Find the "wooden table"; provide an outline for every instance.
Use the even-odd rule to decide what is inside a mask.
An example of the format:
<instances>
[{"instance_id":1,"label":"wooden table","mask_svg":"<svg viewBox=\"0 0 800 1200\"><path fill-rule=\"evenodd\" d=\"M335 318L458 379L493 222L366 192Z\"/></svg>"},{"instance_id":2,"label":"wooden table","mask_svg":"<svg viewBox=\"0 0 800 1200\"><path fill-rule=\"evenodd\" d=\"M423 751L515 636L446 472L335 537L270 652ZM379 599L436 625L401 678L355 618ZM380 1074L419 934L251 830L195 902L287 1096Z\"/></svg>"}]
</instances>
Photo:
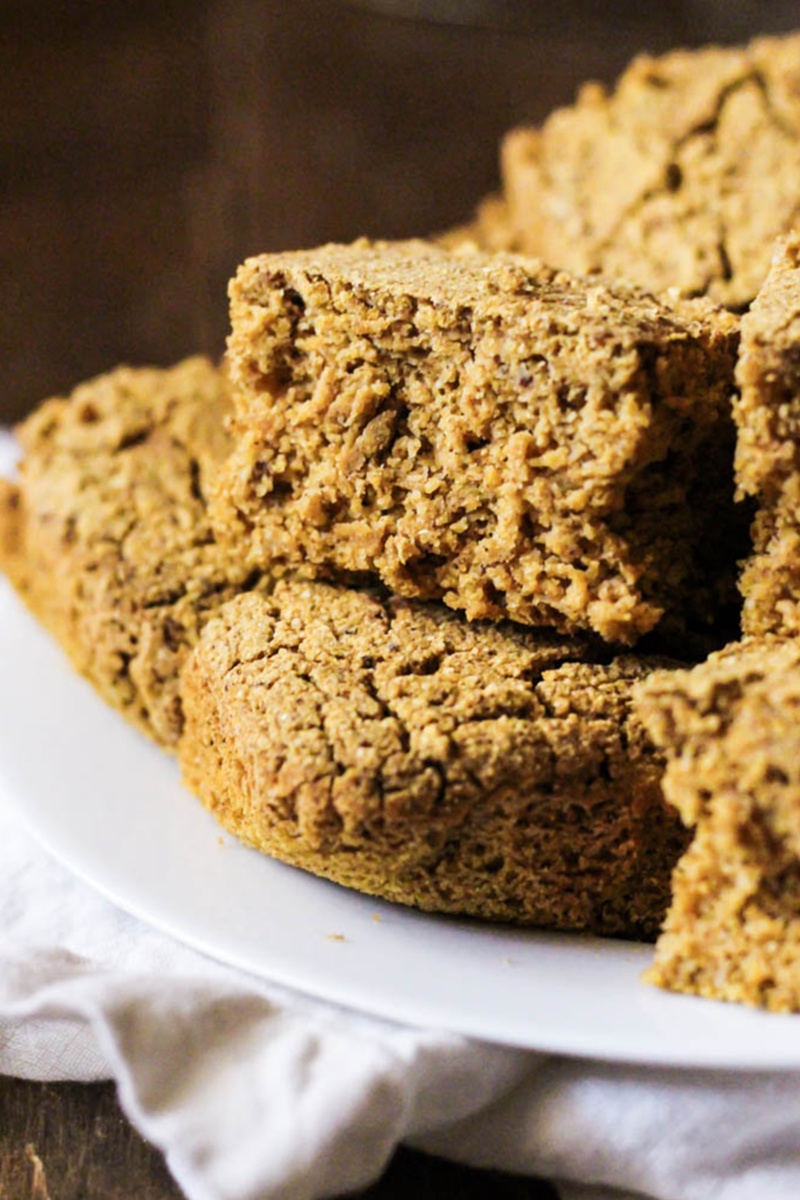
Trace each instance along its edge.
<instances>
[{"instance_id":1,"label":"wooden table","mask_svg":"<svg viewBox=\"0 0 800 1200\"><path fill-rule=\"evenodd\" d=\"M0 1077L0 1196L5 1200L180 1200L182 1194L170 1176L161 1154L138 1135L119 1109L113 1084L41 1084ZM523 1200L557 1200L554 1190L544 1182L465 1168L401 1148L380 1182L360 1195L366 1200Z\"/></svg>"}]
</instances>

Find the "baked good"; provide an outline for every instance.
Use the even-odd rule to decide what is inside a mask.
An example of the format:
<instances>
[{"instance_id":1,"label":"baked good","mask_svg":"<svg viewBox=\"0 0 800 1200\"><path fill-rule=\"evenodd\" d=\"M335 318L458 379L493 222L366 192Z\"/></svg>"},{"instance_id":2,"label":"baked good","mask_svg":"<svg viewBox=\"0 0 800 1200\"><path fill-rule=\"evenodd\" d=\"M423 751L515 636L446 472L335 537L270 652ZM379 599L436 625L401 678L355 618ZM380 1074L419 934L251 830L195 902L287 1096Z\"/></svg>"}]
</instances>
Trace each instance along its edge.
<instances>
[{"instance_id":1,"label":"baked good","mask_svg":"<svg viewBox=\"0 0 800 1200\"><path fill-rule=\"evenodd\" d=\"M655 673L641 686L638 710L654 741L666 753L665 794L695 833L690 847L677 866L672 883L672 901L647 980L670 990L786 1011L800 1011L800 640L752 637L725 649L691 671Z\"/></svg>"},{"instance_id":2,"label":"baked good","mask_svg":"<svg viewBox=\"0 0 800 1200\"><path fill-rule=\"evenodd\" d=\"M370 894L430 910L613 935L646 936L655 933L667 903L669 871L685 843L685 833L660 794L661 761L630 711L631 685L647 673L647 662L630 657L602 663L603 651L587 641L509 625L470 624L442 607L317 583L281 581L270 596L246 595L229 602L207 626L184 671L183 692L186 721L180 752L185 781L230 832L278 859Z\"/></svg>"},{"instance_id":3,"label":"baked good","mask_svg":"<svg viewBox=\"0 0 800 1200\"><path fill-rule=\"evenodd\" d=\"M35 615L51 630L78 669L109 703L162 745L174 746L182 725L178 670L210 613L239 589L255 583L248 570L217 547L208 524L205 499L210 477L229 448L223 422L229 406L226 380L208 360L194 357L169 370L121 368L78 387L69 398L46 401L18 430L24 453L19 484L5 482L0 493L0 564Z\"/></svg>"},{"instance_id":4,"label":"baked good","mask_svg":"<svg viewBox=\"0 0 800 1200\"><path fill-rule=\"evenodd\" d=\"M511 225L507 202L502 195L490 194L479 203L470 222L447 230L437 236L434 240L444 248L455 251L475 249L488 252L515 251L519 249L516 235Z\"/></svg>"},{"instance_id":5,"label":"baked good","mask_svg":"<svg viewBox=\"0 0 800 1200\"><path fill-rule=\"evenodd\" d=\"M574 106L554 112L539 129L523 128L510 132L502 148L502 172L511 225L522 249L568 270L630 280L656 292L675 286L688 295L706 294L729 307L742 310L753 300L766 275L775 238L790 229L800 216L800 34L779 38L761 38L742 48L712 48L636 58L610 93L596 83L583 87Z\"/></svg>"},{"instance_id":6,"label":"baked good","mask_svg":"<svg viewBox=\"0 0 800 1200\"><path fill-rule=\"evenodd\" d=\"M742 340L737 372L740 393L734 400L734 415L737 427L736 478L742 496L755 496L758 508L752 529L753 552L744 566L740 583L744 599L742 623L745 634L800 634L800 237L795 233L778 245L768 278L748 314L742 319Z\"/></svg>"},{"instance_id":7,"label":"baked good","mask_svg":"<svg viewBox=\"0 0 800 1200\"><path fill-rule=\"evenodd\" d=\"M504 255L454 254L425 242L360 243L250 258L232 282L232 330L228 350L236 410L236 450L218 477L212 517L219 537L248 556L253 566L356 581L375 575L397 594L445 602L475 618L505 619L571 631L586 627L613 641L630 644L663 618L712 617L719 587L731 577L731 554L719 532L733 527L731 390L738 337L737 319L697 303L681 314L634 289L587 284L532 261Z\"/></svg>"}]
</instances>

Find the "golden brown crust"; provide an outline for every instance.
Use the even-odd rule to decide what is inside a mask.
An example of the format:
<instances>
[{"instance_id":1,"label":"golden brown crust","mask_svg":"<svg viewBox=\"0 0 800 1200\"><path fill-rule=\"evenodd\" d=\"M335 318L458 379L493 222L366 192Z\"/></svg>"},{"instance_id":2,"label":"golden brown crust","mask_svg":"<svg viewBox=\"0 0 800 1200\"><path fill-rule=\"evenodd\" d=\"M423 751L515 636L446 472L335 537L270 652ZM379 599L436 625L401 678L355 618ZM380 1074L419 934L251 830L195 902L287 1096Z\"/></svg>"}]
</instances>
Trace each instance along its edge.
<instances>
[{"instance_id":1,"label":"golden brown crust","mask_svg":"<svg viewBox=\"0 0 800 1200\"><path fill-rule=\"evenodd\" d=\"M792 227L800 215L800 33L785 38L761 38L742 48L676 51L659 58L642 56L633 61L610 94L598 84L585 85L573 106L553 113L540 129L517 129L507 136L503 149L503 178L510 219L521 249L569 270L627 279L658 292L675 285L688 295L707 294L732 308L744 308L752 301L767 272L774 238Z\"/></svg>"},{"instance_id":2,"label":"golden brown crust","mask_svg":"<svg viewBox=\"0 0 800 1200\"><path fill-rule=\"evenodd\" d=\"M668 989L784 1011L800 1011L800 641L753 637L725 649L691 671L655 673L641 688L638 710L654 741L668 756L664 793L696 831L691 847L677 866L672 883L673 897L648 981Z\"/></svg>"},{"instance_id":3,"label":"golden brown crust","mask_svg":"<svg viewBox=\"0 0 800 1200\"><path fill-rule=\"evenodd\" d=\"M607 639L630 644L663 618L711 617L731 566L718 532L732 527L730 396L739 328L733 317L699 308L678 312L637 290L588 285L533 261L506 255L450 254L426 243L362 243L249 259L232 283L232 322L229 355L237 413L235 451L219 478L213 518L219 537L250 552L252 564L354 581L372 573L399 594L443 601L473 618L512 618L531 625L593 629Z\"/></svg>"},{"instance_id":4,"label":"golden brown crust","mask_svg":"<svg viewBox=\"0 0 800 1200\"><path fill-rule=\"evenodd\" d=\"M180 751L185 780L230 831L273 856L359 890L432 910L617 935L653 934L666 906L668 873L684 843L681 826L660 797L661 763L630 710L631 685L649 670L646 662L625 657L606 664L590 661L599 651L590 642L508 625L470 625L443 608L313 583L281 582L270 597L243 596L227 604L207 627L184 672L185 731Z\"/></svg>"},{"instance_id":5,"label":"golden brown crust","mask_svg":"<svg viewBox=\"0 0 800 1200\"><path fill-rule=\"evenodd\" d=\"M75 667L91 681L105 699L141 729L166 746L175 745L182 722L178 684L178 670L209 614L247 581L248 569L231 560L215 543L207 520L205 495L212 475L229 446L223 423L229 402L221 374L205 359L191 359L170 370L122 368L78 387L68 399L48 400L18 431L24 452L19 485L6 485L0 496L0 564L34 613L61 643Z\"/></svg>"}]
</instances>

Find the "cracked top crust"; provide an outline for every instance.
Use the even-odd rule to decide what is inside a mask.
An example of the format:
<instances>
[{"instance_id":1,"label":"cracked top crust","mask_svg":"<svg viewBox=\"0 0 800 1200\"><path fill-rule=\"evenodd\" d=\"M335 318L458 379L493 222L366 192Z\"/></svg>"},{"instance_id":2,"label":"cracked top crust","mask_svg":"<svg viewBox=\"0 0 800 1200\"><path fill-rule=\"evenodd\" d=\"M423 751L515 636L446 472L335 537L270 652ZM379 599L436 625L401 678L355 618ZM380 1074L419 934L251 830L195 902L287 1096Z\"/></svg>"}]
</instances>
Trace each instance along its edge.
<instances>
[{"instance_id":1,"label":"cracked top crust","mask_svg":"<svg viewBox=\"0 0 800 1200\"><path fill-rule=\"evenodd\" d=\"M506 625L469 625L443 608L314 583L280 582L270 597L243 596L229 603L208 626L185 672L184 687L194 737L202 736L211 706L220 722L220 737L235 748L225 767L235 774L237 755L265 805L292 807L302 836L320 843L329 832L360 837L367 830L421 827L431 817L457 822L478 798L494 795L498 804L521 805L532 793L583 787L592 779L622 782L651 762L652 750L629 710L631 683L646 676L649 663L628 656L605 664L583 660L598 656L598 647L589 641Z\"/></svg>"},{"instance_id":2,"label":"cracked top crust","mask_svg":"<svg viewBox=\"0 0 800 1200\"><path fill-rule=\"evenodd\" d=\"M474 619L511 619L563 629L590 628L609 640L630 643L656 625L667 610L680 623L690 607L705 622L717 603L715 589L730 565L696 553L707 526L732 527L730 395L738 336L737 319L702 303L667 306L638 289L584 282L532 260L509 255L454 254L422 242L360 243L249 259L232 282L229 357L237 411L235 451L218 477L212 514L218 537L247 551L253 564L353 581L373 574L398 594L446 602Z\"/></svg>"},{"instance_id":3,"label":"cracked top crust","mask_svg":"<svg viewBox=\"0 0 800 1200\"><path fill-rule=\"evenodd\" d=\"M596 272L627 279L659 292L675 285L688 295L706 294L731 308L742 309L753 300L767 272L775 237L791 228L800 215L800 33L782 38L761 38L742 48L673 52L657 59L646 55L635 59L611 93L595 83L583 87L574 106L556 111L539 130L523 128L508 134L502 152L504 186L511 224L521 249L579 273Z\"/></svg>"},{"instance_id":4,"label":"cracked top crust","mask_svg":"<svg viewBox=\"0 0 800 1200\"><path fill-rule=\"evenodd\" d=\"M600 642L505 624L470 624L442 607L318 583L280 581L269 597L250 595L233 600L210 622L183 671L186 724L179 752L185 780L228 830L265 853L363 892L429 910L622 936L652 936L667 906L669 873L686 840L676 815L662 800L660 759L631 711L631 688L657 661L611 657Z\"/></svg>"},{"instance_id":5,"label":"cracked top crust","mask_svg":"<svg viewBox=\"0 0 800 1200\"><path fill-rule=\"evenodd\" d=\"M168 370L122 368L77 387L70 397L49 400L18 429L24 453L18 485L6 485L0 500L0 563L31 608L61 642L77 669L87 676L107 700L152 737L166 745L174 745L182 723L177 673L209 612L233 595L248 573L216 546L207 520L205 495L212 475L230 447L223 423L229 406L227 386L220 372L209 362L197 357Z\"/></svg>"}]
</instances>

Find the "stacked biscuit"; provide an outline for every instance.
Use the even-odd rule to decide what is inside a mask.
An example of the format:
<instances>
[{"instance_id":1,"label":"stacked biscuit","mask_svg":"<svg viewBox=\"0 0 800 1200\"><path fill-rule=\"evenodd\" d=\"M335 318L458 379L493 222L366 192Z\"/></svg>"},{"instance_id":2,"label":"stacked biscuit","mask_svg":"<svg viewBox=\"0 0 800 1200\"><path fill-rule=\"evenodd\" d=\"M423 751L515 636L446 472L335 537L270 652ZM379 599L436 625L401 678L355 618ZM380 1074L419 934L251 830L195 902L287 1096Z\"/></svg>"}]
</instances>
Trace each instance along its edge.
<instances>
[{"instance_id":1,"label":"stacked biscuit","mask_svg":"<svg viewBox=\"0 0 800 1200\"><path fill-rule=\"evenodd\" d=\"M19 431L24 451L19 483L0 485L0 561L19 593L105 698L181 760L185 780L226 827L257 849L351 887L422 908L602 934L651 937L669 911L651 977L665 986L778 1007L800 1007L792 957L800 916L800 778L792 712L800 694L800 493L800 238L774 244L800 211L800 37L636 62L610 97L594 87L542 128L509 135L503 198L485 202L473 226L433 242L359 243L248 259L231 284L231 334L223 370L197 358L167 371L121 369L44 405ZM740 558L745 641L735 643Z\"/></svg>"}]
</instances>

